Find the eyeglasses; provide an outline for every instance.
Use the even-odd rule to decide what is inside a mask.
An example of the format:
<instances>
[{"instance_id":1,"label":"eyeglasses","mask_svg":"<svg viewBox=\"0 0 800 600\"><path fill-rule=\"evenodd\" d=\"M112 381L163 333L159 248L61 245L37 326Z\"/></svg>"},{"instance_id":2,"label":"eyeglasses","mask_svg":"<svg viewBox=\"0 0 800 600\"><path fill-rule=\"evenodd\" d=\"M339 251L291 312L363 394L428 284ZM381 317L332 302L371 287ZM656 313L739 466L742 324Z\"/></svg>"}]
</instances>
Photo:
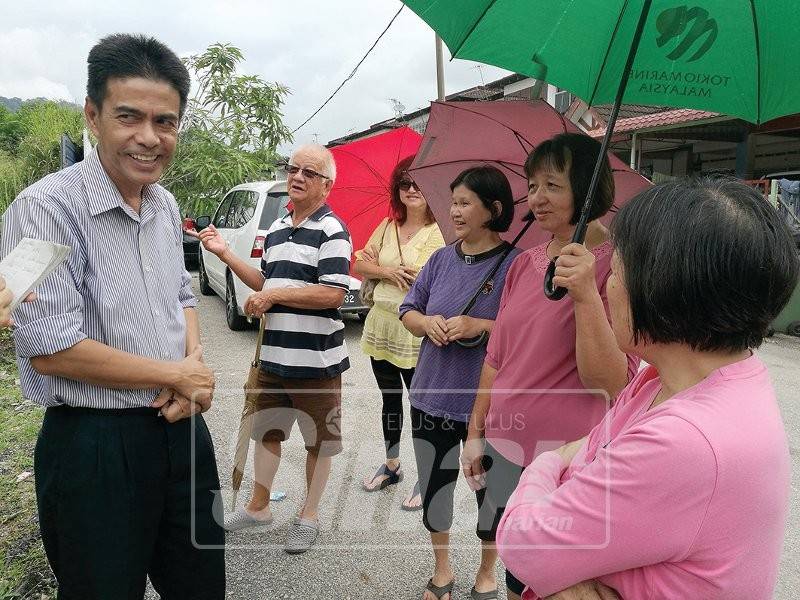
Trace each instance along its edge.
<instances>
[{"instance_id":1,"label":"eyeglasses","mask_svg":"<svg viewBox=\"0 0 800 600\"><path fill-rule=\"evenodd\" d=\"M409 191L413 186L416 191L420 191L419 187L413 180L407 179L402 179L398 184L399 189L403 191Z\"/></svg>"},{"instance_id":2,"label":"eyeglasses","mask_svg":"<svg viewBox=\"0 0 800 600\"><path fill-rule=\"evenodd\" d=\"M286 170L288 174L292 175L296 175L298 172L302 172L303 176L308 179L314 180L318 178L329 179L330 178L309 168L302 168L288 163L284 163L279 165Z\"/></svg>"}]
</instances>

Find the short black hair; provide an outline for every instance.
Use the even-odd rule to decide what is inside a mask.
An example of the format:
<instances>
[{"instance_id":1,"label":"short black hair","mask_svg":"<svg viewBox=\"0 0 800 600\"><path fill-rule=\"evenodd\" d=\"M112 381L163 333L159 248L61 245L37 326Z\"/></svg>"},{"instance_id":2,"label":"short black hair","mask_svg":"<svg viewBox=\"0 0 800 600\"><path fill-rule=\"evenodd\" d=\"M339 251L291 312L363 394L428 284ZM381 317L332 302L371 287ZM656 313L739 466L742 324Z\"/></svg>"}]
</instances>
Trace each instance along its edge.
<instances>
[{"instance_id":1,"label":"short black hair","mask_svg":"<svg viewBox=\"0 0 800 600\"><path fill-rule=\"evenodd\" d=\"M685 344L698 351L739 351L760 346L771 323L788 301L798 279L798 259L791 235L778 213L756 190L732 178L704 178L664 183L644 191L622 208L611 225L612 236L622 268L622 278L630 301L631 325L634 341Z\"/></svg>"},{"instance_id":2,"label":"short black hair","mask_svg":"<svg viewBox=\"0 0 800 600\"><path fill-rule=\"evenodd\" d=\"M514 214L514 204L513 195L510 184L505 174L499 168L489 165L467 168L461 172L450 185L451 193L457 186L462 185L477 195L485 207L493 216L486 224L487 229L497 232L506 232L512 223ZM502 208L498 215L494 203L500 201Z\"/></svg>"},{"instance_id":3,"label":"short black hair","mask_svg":"<svg viewBox=\"0 0 800 600\"><path fill-rule=\"evenodd\" d=\"M114 34L104 38L90 50L88 58L88 72L87 95L100 111L106 94L108 80L114 78L128 78L139 77L168 83L178 92L180 99L180 115L184 112L189 94L191 82L189 72L178 56L164 44L154 38L142 35L124 34Z\"/></svg>"},{"instance_id":4,"label":"short black hair","mask_svg":"<svg viewBox=\"0 0 800 600\"><path fill-rule=\"evenodd\" d=\"M524 166L525 173L529 180L537 172L551 170L566 172L569 178L573 196L574 209L570 224L577 224L583 207L597 160L600 155L601 143L581 133L561 133L543 142L530 153ZM602 157L602 164L596 193L589 215L589 221L602 217L609 211L613 204L615 192L614 178L607 155Z\"/></svg>"}]
</instances>

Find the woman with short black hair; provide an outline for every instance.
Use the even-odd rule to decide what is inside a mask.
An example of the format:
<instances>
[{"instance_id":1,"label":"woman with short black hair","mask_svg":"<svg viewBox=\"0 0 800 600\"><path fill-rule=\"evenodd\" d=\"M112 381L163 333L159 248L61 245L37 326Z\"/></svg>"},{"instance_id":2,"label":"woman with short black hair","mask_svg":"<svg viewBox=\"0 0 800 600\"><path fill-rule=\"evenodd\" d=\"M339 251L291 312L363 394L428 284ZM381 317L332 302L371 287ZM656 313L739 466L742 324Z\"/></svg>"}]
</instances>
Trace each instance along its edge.
<instances>
[{"instance_id":1,"label":"woman with short black hair","mask_svg":"<svg viewBox=\"0 0 800 600\"><path fill-rule=\"evenodd\" d=\"M424 336L410 394L413 439L423 505L423 523L430 533L435 562L433 574L424 591L424 600L451 598L454 575L449 560L449 533L453 517L453 494L459 470L458 458L460 446L464 442L486 347L484 343L470 342L470 348L460 344L492 331L499 306L506 272L519 251L500 239L499 233L508 230L515 213L510 183L500 170L490 165L466 169L451 183L452 201L450 214L458 241L436 252L422 270L400 308L402 323L415 335ZM482 543L481 562L472 592L472 598L484 600L496 597L495 569L497 554L495 545ZM461 314L466 304L480 287L481 292L467 315ZM484 494L479 491L476 495L480 506Z\"/></svg>"},{"instance_id":2,"label":"woman with short black hair","mask_svg":"<svg viewBox=\"0 0 800 600\"><path fill-rule=\"evenodd\" d=\"M614 335L621 348L649 362L620 395L605 419L585 438L540 455L525 471L498 528L497 540L503 562L529 588L523 598L563 597L600 598L771 598L776 580L788 508L791 463L781 416L766 367L751 351L761 344L773 319L788 301L798 277L798 260L789 232L774 209L754 189L733 180L702 180L665 183L641 194L622 209L611 226L615 250L608 292Z\"/></svg>"},{"instance_id":3,"label":"woman with short black hair","mask_svg":"<svg viewBox=\"0 0 800 600\"><path fill-rule=\"evenodd\" d=\"M606 310L606 283L609 276L612 248L608 231L598 219L610 209L614 198L614 180L607 156L603 156L595 204L590 215L584 245L571 242L594 167L600 155L600 143L583 134L566 133L542 142L529 156L524 168L529 181L528 206L542 229L552 234L552 240L522 252L509 270L492 337L489 342L461 462L469 487L486 490L479 517L484 543L494 543L497 524L523 470L537 454L587 434L603 418L611 401L637 371L638 360L625 354L617 347ZM547 299L542 292L544 276L551 260L556 260L555 285L566 288L569 295L558 303ZM524 587L511 571L506 572L507 597L518 598Z\"/></svg>"}]
</instances>

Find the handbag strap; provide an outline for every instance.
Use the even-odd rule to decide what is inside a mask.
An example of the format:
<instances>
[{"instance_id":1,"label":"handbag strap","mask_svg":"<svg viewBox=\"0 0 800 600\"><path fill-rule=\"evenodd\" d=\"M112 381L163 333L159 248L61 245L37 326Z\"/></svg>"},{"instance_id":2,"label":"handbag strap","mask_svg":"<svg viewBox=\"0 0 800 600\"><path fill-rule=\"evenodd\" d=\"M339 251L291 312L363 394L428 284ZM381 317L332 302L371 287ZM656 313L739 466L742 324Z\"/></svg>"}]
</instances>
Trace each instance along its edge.
<instances>
[{"instance_id":1,"label":"handbag strap","mask_svg":"<svg viewBox=\"0 0 800 600\"><path fill-rule=\"evenodd\" d=\"M390 220L388 216L384 224L384 227L381 238L381 244L380 244L378 256L376 258L376 264L379 265L380 263L379 255L384 245L385 238L388 227Z\"/></svg>"},{"instance_id":2,"label":"handbag strap","mask_svg":"<svg viewBox=\"0 0 800 600\"><path fill-rule=\"evenodd\" d=\"M260 319L258 336L257 337L257 342L254 359L251 365L253 367L258 367L260 363L261 350L267 317L265 312Z\"/></svg>"},{"instance_id":3,"label":"handbag strap","mask_svg":"<svg viewBox=\"0 0 800 600\"><path fill-rule=\"evenodd\" d=\"M400 262L401 266L405 266L404 258L402 252L399 235L399 229L395 220L394 223L396 236L396 240L399 254L400 258Z\"/></svg>"}]
</instances>

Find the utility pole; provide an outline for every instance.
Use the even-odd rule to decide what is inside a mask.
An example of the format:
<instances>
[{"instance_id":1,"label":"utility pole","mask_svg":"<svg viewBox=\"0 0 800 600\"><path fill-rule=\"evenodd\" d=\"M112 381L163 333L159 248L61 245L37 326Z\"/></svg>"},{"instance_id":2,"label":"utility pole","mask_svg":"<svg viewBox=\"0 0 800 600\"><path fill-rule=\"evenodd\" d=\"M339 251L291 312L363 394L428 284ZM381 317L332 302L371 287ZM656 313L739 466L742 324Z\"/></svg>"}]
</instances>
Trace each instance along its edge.
<instances>
[{"instance_id":1,"label":"utility pole","mask_svg":"<svg viewBox=\"0 0 800 600\"><path fill-rule=\"evenodd\" d=\"M445 100L444 73L442 40L437 33L435 37L436 57L437 90L437 98L440 102Z\"/></svg>"}]
</instances>

